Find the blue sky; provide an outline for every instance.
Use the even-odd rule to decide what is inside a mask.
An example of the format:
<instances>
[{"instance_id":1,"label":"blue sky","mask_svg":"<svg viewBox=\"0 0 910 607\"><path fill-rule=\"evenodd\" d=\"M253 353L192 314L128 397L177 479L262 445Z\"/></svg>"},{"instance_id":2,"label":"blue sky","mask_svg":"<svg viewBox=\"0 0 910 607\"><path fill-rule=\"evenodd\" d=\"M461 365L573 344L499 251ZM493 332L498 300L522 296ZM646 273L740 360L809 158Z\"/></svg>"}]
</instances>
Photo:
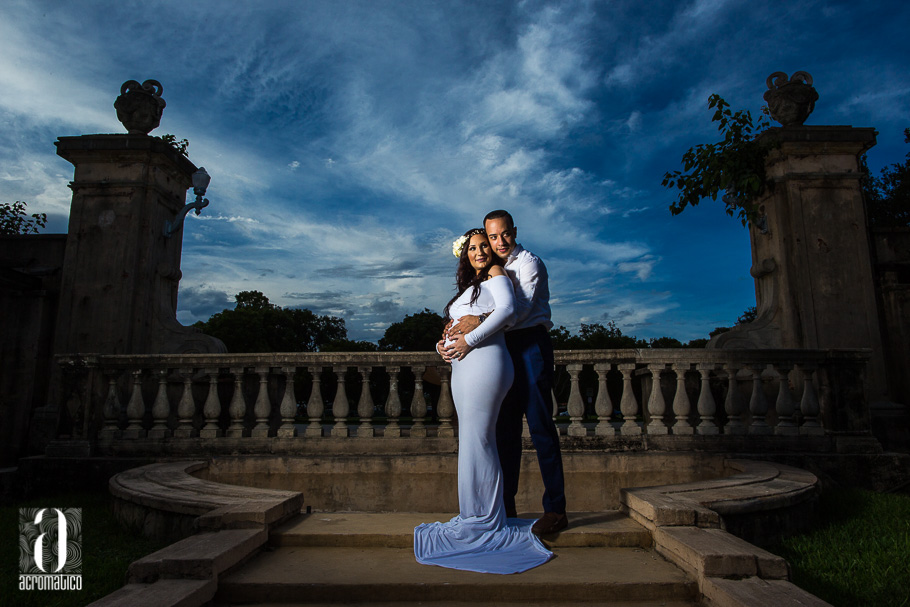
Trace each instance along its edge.
<instances>
[{"instance_id":1,"label":"blue sky","mask_svg":"<svg viewBox=\"0 0 910 607\"><path fill-rule=\"evenodd\" d=\"M73 167L54 154L57 136L124 132L111 106L124 80L158 79L168 105L155 135L172 134L190 140L189 157L212 175L208 209L186 220L178 317L186 325L232 305L237 291L259 289L275 303L344 317L351 339L379 340L388 325L424 308L440 311L454 292L451 241L493 209L506 208L515 216L520 242L546 260L554 321L576 332L581 322L616 322L623 332L646 338L668 335L686 341L733 322L754 300L748 232L711 200L674 218L667 211L674 195L660 185L663 172L677 168L686 148L717 139L706 101L719 92L734 107L758 111L770 72L811 72L821 99L807 124L847 124L878 129L878 144L868 155L873 171L904 158L903 129L910 126L910 6L906 2L634 1L525 2L404 0L117 2L5 0L0 7L0 201L26 200L31 212L48 212L51 232L65 232Z\"/></svg>"}]
</instances>

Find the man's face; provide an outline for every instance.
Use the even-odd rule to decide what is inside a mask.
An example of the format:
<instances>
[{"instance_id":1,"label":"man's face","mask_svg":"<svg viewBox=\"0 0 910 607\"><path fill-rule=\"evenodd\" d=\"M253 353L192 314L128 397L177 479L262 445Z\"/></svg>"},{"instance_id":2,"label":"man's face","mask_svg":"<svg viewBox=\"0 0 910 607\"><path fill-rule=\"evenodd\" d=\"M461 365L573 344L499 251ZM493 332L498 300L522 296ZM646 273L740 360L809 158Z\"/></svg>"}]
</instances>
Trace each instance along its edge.
<instances>
[{"instance_id":1,"label":"man's face","mask_svg":"<svg viewBox=\"0 0 910 607\"><path fill-rule=\"evenodd\" d=\"M515 241L517 234L517 228L513 227L510 228L505 218L498 218L485 221L484 227L494 252L499 257L506 260L515 246Z\"/></svg>"}]
</instances>

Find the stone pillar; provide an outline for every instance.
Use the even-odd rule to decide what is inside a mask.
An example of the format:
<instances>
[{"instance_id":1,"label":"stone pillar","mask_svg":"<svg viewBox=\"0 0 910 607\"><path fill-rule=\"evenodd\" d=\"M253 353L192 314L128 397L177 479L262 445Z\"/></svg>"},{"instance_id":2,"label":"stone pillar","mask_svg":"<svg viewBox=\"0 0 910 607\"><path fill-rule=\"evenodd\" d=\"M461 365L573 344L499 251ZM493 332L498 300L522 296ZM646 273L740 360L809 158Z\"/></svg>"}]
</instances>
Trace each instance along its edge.
<instances>
[{"instance_id":1,"label":"stone pillar","mask_svg":"<svg viewBox=\"0 0 910 607\"><path fill-rule=\"evenodd\" d=\"M165 141L146 135L87 135L76 137L62 137L56 142L57 153L75 166L75 177L70 187L73 191L57 321L55 353L94 352L108 354L150 353L200 353L225 351L221 341L180 325L175 317L182 245L182 231L168 238L164 236L165 222L173 221L184 204L195 166Z\"/></svg>"},{"instance_id":2,"label":"stone pillar","mask_svg":"<svg viewBox=\"0 0 910 607\"><path fill-rule=\"evenodd\" d=\"M758 314L755 320L715 337L708 347L729 348L871 348L873 354L866 372L866 395L868 403L887 400L887 386L875 294L870 247L860 180L862 176L857 159L877 142L875 129L844 126L792 126L770 129L762 136L775 139L781 145L770 152L766 162L767 176L773 185L759 203L760 219L749 225Z\"/></svg>"},{"instance_id":3,"label":"stone pillar","mask_svg":"<svg viewBox=\"0 0 910 607\"><path fill-rule=\"evenodd\" d=\"M176 321L177 290L181 274L182 231L165 238L165 222L173 221L185 202L187 189L192 186L191 176L198 168L165 141L145 134L65 136L56 141L57 153L75 166L75 176L70 186L73 191L62 271L53 345L53 354L101 353L106 354L203 353L226 352L222 342ZM36 408L30 428L32 451L38 451L56 437L79 438L77 447L53 445L54 452L68 455L89 453L86 433L73 422L83 413L61 403L74 401L64 391L60 369L52 363L48 385L47 406Z\"/></svg>"}]
</instances>

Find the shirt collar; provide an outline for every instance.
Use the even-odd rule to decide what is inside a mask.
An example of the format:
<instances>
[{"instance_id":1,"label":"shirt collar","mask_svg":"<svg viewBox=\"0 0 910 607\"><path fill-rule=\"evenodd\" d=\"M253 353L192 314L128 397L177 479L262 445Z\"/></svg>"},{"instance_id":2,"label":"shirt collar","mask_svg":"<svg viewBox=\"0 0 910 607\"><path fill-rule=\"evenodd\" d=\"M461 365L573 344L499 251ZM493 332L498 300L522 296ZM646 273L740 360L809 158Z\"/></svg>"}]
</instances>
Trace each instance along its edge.
<instances>
[{"instance_id":1,"label":"shirt collar","mask_svg":"<svg viewBox=\"0 0 910 607\"><path fill-rule=\"evenodd\" d=\"M522 245L516 243L513 249L510 253L505 261L504 265L508 264L515 260L519 254L523 249Z\"/></svg>"}]
</instances>

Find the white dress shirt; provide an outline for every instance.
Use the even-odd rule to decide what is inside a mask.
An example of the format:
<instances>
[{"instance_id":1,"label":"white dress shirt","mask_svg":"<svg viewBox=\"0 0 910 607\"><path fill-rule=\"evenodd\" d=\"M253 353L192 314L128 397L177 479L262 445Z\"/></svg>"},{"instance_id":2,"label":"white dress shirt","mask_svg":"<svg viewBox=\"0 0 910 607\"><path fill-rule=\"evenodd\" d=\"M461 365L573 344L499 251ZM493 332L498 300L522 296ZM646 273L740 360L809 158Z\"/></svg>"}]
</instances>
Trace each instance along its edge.
<instances>
[{"instance_id":1,"label":"white dress shirt","mask_svg":"<svg viewBox=\"0 0 910 607\"><path fill-rule=\"evenodd\" d=\"M549 330L553 326L549 304L548 274L545 266L541 259L517 243L505 262L504 267L513 284L515 293L515 303L514 324L505 330L510 331L529 328L540 325Z\"/></svg>"}]
</instances>

